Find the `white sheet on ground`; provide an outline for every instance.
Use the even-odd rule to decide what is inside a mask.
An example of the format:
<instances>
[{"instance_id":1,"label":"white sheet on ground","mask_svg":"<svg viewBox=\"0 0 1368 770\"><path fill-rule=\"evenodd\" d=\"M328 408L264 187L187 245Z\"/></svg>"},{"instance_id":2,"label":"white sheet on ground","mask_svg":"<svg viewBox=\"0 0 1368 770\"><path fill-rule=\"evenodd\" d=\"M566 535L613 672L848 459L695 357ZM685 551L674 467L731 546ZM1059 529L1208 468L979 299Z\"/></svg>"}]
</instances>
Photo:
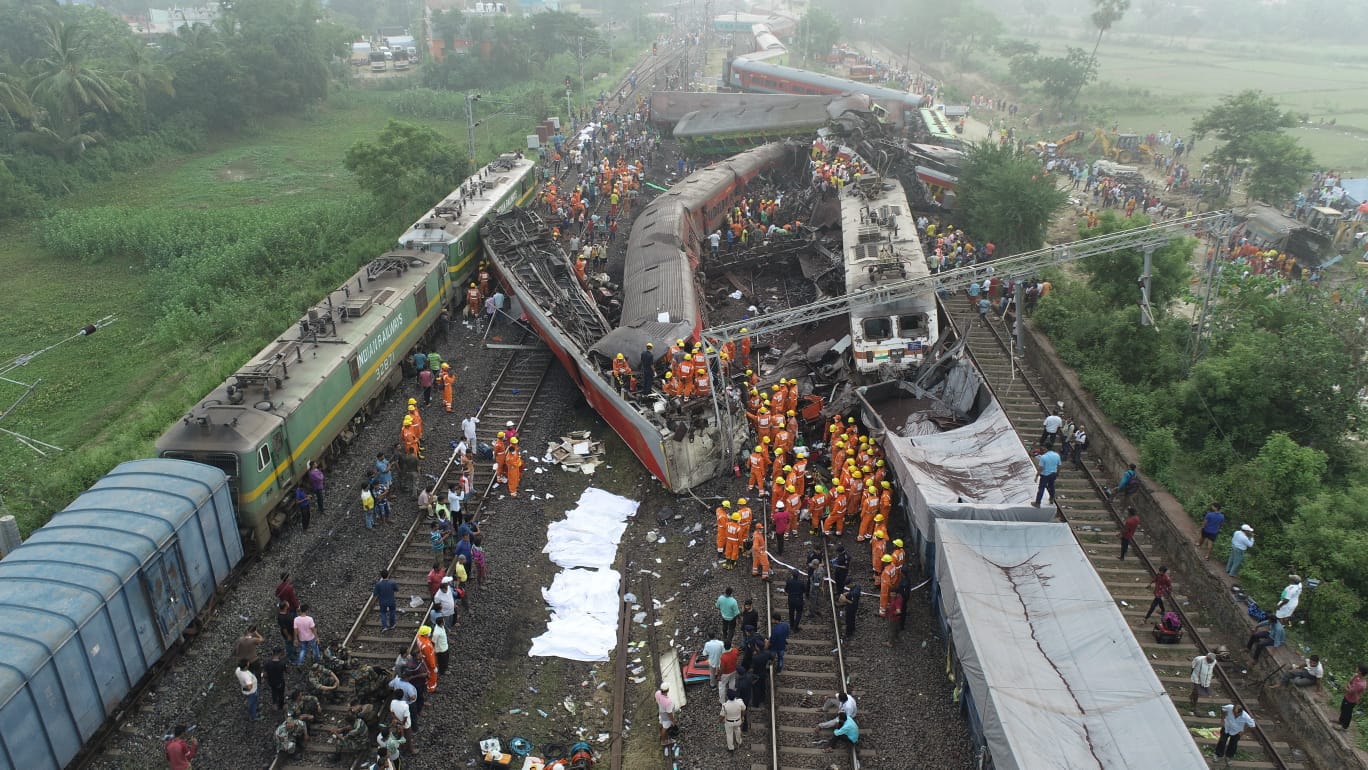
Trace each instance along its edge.
<instances>
[{"instance_id":1,"label":"white sheet on ground","mask_svg":"<svg viewBox=\"0 0 1368 770\"><path fill-rule=\"evenodd\" d=\"M566 519L548 526L548 542L544 551L562 570L541 593L552 610L546 633L533 639L529 655L567 658L582 661L606 661L617 643L620 574L611 568L628 519L638 508L639 502L590 487L581 496L575 507L566 513Z\"/></svg>"}]
</instances>

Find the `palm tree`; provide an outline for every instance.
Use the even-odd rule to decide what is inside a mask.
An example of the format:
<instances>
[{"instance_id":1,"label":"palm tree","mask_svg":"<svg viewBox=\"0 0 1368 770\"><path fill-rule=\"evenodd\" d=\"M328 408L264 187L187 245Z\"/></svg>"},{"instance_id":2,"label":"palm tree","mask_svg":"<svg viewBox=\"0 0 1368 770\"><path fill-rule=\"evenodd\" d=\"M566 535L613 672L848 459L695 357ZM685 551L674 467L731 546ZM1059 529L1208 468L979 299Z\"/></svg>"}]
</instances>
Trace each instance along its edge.
<instances>
[{"instance_id":1,"label":"palm tree","mask_svg":"<svg viewBox=\"0 0 1368 770\"><path fill-rule=\"evenodd\" d=\"M169 68L155 58L150 48L141 41L128 39L124 54L123 69L118 75L133 88L145 106L148 96L155 92L174 97L173 74Z\"/></svg>"},{"instance_id":2,"label":"palm tree","mask_svg":"<svg viewBox=\"0 0 1368 770\"><path fill-rule=\"evenodd\" d=\"M1091 60L1095 66L1097 53L1102 35L1123 18L1130 6L1132 0L1092 0L1096 8L1090 16L1090 20L1098 32L1094 48L1091 55Z\"/></svg>"},{"instance_id":3,"label":"palm tree","mask_svg":"<svg viewBox=\"0 0 1368 770\"><path fill-rule=\"evenodd\" d=\"M103 72L88 65L82 47L89 34L78 25L67 24L58 19L51 19L43 41L48 55L28 62L32 74L31 91L34 101L45 104L62 113L64 118L72 118L91 108L101 112L116 112L119 108L117 89Z\"/></svg>"},{"instance_id":4,"label":"palm tree","mask_svg":"<svg viewBox=\"0 0 1368 770\"><path fill-rule=\"evenodd\" d=\"M42 112L35 121L32 130L19 133L15 138L15 144L58 159L70 161L80 157L89 147L104 139L98 131L83 131L83 124L87 119L95 117L93 113L87 112L68 119L58 114Z\"/></svg>"},{"instance_id":5,"label":"palm tree","mask_svg":"<svg viewBox=\"0 0 1368 770\"><path fill-rule=\"evenodd\" d=\"M16 118L29 118L33 116L34 109L28 95L22 86L20 80L7 73L0 72L0 120L13 124Z\"/></svg>"}]
</instances>

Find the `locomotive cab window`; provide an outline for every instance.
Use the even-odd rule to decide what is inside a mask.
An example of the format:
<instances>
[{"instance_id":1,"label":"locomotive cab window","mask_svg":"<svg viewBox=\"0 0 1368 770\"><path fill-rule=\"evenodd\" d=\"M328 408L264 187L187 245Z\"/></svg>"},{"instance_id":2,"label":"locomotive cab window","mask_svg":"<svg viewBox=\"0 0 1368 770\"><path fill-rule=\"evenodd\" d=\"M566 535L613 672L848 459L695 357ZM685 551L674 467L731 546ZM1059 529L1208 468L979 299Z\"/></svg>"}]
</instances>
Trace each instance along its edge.
<instances>
[{"instance_id":1,"label":"locomotive cab window","mask_svg":"<svg viewBox=\"0 0 1368 770\"><path fill-rule=\"evenodd\" d=\"M924 320L922 316L918 315L905 315L899 317L898 322L899 328L902 336L910 336L925 332Z\"/></svg>"},{"instance_id":2,"label":"locomotive cab window","mask_svg":"<svg viewBox=\"0 0 1368 770\"><path fill-rule=\"evenodd\" d=\"M271 451L269 445L264 444L258 448L257 456L258 462L258 472L262 472L268 469L271 464Z\"/></svg>"},{"instance_id":3,"label":"locomotive cab window","mask_svg":"<svg viewBox=\"0 0 1368 770\"><path fill-rule=\"evenodd\" d=\"M866 339L875 340L882 340L892 337L892 319L885 317L879 318L867 318L862 321L862 326Z\"/></svg>"}]
</instances>

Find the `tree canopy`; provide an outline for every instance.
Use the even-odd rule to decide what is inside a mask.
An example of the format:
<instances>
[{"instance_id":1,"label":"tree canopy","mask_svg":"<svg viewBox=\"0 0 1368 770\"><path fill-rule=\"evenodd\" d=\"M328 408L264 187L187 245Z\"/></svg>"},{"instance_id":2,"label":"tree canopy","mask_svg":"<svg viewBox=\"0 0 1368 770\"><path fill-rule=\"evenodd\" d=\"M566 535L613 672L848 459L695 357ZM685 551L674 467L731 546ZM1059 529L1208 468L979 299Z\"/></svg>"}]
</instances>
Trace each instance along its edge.
<instances>
[{"instance_id":1,"label":"tree canopy","mask_svg":"<svg viewBox=\"0 0 1368 770\"><path fill-rule=\"evenodd\" d=\"M1143 272L1143 253L1137 249L1127 249L1091 257L1080 262L1080 268L1088 277L1088 286L1115 307L1135 306L1141 298L1139 280ZM1191 272L1189 263L1197 243L1191 239L1173 240L1153 253L1151 263L1150 302L1152 313L1159 316L1186 289ZM1101 214L1097 228L1080 228L1080 237L1092 237L1149 225L1151 220L1143 216L1124 217L1109 209Z\"/></svg>"},{"instance_id":2,"label":"tree canopy","mask_svg":"<svg viewBox=\"0 0 1368 770\"><path fill-rule=\"evenodd\" d=\"M1054 57L1040 54L1033 45L1017 43L1010 44L1017 53L1011 57L1012 74L1022 83L1038 83L1042 93L1059 107L1073 101L1084 87L1097 78L1096 60L1081 48L1069 46L1064 56Z\"/></svg>"},{"instance_id":3,"label":"tree canopy","mask_svg":"<svg viewBox=\"0 0 1368 770\"><path fill-rule=\"evenodd\" d=\"M1314 158L1296 139L1285 134L1284 130L1300 123L1295 114L1283 108L1275 99L1255 90L1246 90L1225 97L1216 105L1204 112L1193 124L1193 136L1197 139L1213 136L1219 143L1207 156L1208 160L1228 171L1238 168L1249 168L1248 189L1250 196L1278 204L1295 193L1315 165Z\"/></svg>"},{"instance_id":4,"label":"tree canopy","mask_svg":"<svg viewBox=\"0 0 1368 770\"><path fill-rule=\"evenodd\" d=\"M463 181L469 173L468 159L456 144L431 128L398 121L390 121L374 142L358 142L346 152L344 166L355 175L359 184L384 204L397 207L413 200L439 200Z\"/></svg>"},{"instance_id":5,"label":"tree canopy","mask_svg":"<svg viewBox=\"0 0 1368 770\"><path fill-rule=\"evenodd\" d=\"M810 5L808 10L799 21L796 43L801 55L808 60L821 60L839 40L841 32L841 21L834 14L822 8Z\"/></svg>"},{"instance_id":6,"label":"tree canopy","mask_svg":"<svg viewBox=\"0 0 1368 770\"><path fill-rule=\"evenodd\" d=\"M1030 153L1018 151L1013 143L980 142L970 146L959 177L960 183L957 204L970 232L995 243L1003 254L1038 248L1043 244L1051 217L1065 205L1068 196L1055 186L1055 178L1041 170L1039 159Z\"/></svg>"}]
</instances>

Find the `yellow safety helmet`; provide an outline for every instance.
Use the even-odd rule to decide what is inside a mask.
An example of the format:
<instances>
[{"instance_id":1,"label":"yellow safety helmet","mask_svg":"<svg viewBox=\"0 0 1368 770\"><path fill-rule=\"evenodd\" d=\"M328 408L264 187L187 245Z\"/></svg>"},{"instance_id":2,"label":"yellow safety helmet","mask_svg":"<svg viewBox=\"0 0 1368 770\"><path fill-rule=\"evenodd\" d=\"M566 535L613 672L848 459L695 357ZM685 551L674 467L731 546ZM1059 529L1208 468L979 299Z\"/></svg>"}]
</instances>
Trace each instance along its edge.
<instances>
[{"instance_id":1,"label":"yellow safety helmet","mask_svg":"<svg viewBox=\"0 0 1368 770\"><path fill-rule=\"evenodd\" d=\"M413 418L410 416L405 416L403 421L403 425L407 427L413 425Z\"/></svg>"},{"instance_id":2,"label":"yellow safety helmet","mask_svg":"<svg viewBox=\"0 0 1368 770\"><path fill-rule=\"evenodd\" d=\"M790 409L786 411L786 415L792 417L796 416L796 411L792 409Z\"/></svg>"},{"instance_id":3,"label":"yellow safety helmet","mask_svg":"<svg viewBox=\"0 0 1368 770\"><path fill-rule=\"evenodd\" d=\"M783 471L787 471L791 472L793 469L791 465L787 464L785 464L782 469Z\"/></svg>"},{"instance_id":4,"label":"yellow safety helmet","mask_svg":"<svg viewBox=\"0 0 1368 770\"><path fill-rule=\"evenodd\" d=\"M767 444L772 443L771 438L768 436L763 436L761 439L762 443Z\"/></svg>"},{"instance_id":5,"label":"yellow safety helmet","mask_svg":"<svg viewBox=\"0 0 1368 770\"><path fill-rule=\"evenodd\" d=\"M739 505L746 505L747 503L747 498L739 498L737 502L738 502Z\"/></svg>"},{"instance_id":6,"label":"yellow safety helmet","mask_svg":"<svg viewBox=\"0 0 1368 770\"><path fill-rule=\"evenodd\" d=\"M415 405L411 404L407 406L407 411L416 413L418 409L419 408Z\"/></svg>"},{"instance_id":7,"label":"yellow safety helmet","mask_svg":"<svg viewBox=\"0 0 1368 770\"><path fill-rule=\"evenodd\" d=\"M445 362L443 363L442 363L440 368L443 370L449 370L450 368L450 364Z\"/></svg>"},{"instance_id":8,"label":"yellow safety helmet","mask_svg":"<svg viewBox=\"0 0 1368 770\"><path fill-rule=\"evenodd\" d=\"M880 487L886 490L891 489L891 484L885 480L880 482Z\"/></svg>"},{"instance_id":9,"label":"yellow safety helmet","mask_svg":"<svg viewBox=\"0 0 1368 770\"><path fill-rule=\"evenodd\" d=\"M731 516L731 520L735 521L739 521L743 518L740 513L733 513Z\"/></svg>"},{"instance_id":10,"label":"yellow safety helmet","mask_svg":"<svg viewBox=\"0 0 1368 770\"><path fill-rule=\"evenodd\" d=\"M769 410L767 406L762 406L759 410L761 414L768 414Z\"/></svg>"},{"instance_id":11,"label":"yellow safety helmet","mask_svg":"<svg viewBox=\"0 0 1368 770\"><path fill-rule=\"evenodd\" d=\"M825 493L826 489L824 485L818 484L815 487L815 491L818 493Z\"/></svg>"},{"instance_id":12,"label":"yellow safety helmet","mask_svg":"<svg viewBox=\"0 0 1368 770\"><path fill-rule=\"evenodd\" d=\"M729 500L723 500L721 504L722 507L730 508L732 504Z\"/></svg>"},{"instance_id":13,"label":"yellow safety helmet","mask_svg":"<svg viewBox=\"0 0 1368 770\"><path fill-rule=\"evenodd\" d=\"M616 359L624 359L625 357L623 353L620 353L616 354Z\"/></svg>"},{"instance_id":14,"label":"yellow safety helmet","mask_svg":"<svg viewBox=\"0 0 1368 770\"><path fill-rule=\"evenodd\" d=\"M682 347L684 346L684 340L681 338L676 340L676 345Z\"/></svg>"},{"instance_id":15,"label":"yellow safety helmet","mask_svg":"<svg viewBox=\"0 0 1368 770\"><path fill-rule=\"evenodd\" d=\"M847 423L852 425L855 423L855 419L852 415L851 417L848 417L847 422Z\"/></svg>"},{"instance_id":16,"label":"yellow safety helmet","mask_svg":"<svg viewBox=\"0 0 1368 770\"><path fill-rule=\"evenodd\" d=\"M894 546L898 547L899 548L903 547L903 541L900 539L895 539L893 542Z\"/></svg>"},{"instance_id":17,"label":"yellow safety helmet","mask_svg":"<svg viewBox=\"0 0 1368 770\"><path fill-rule=\"evenodd\" d=\"M838 485L835 489L834 491L839 494L843 494L847 490L842 486Z\"/></svg>"},{"instance_id":18,"label":"yellow safety helmet","mask_svg":"<svg viewBox=\"0 0 1368 770\"><path fill-rule=\"evenodd\" d=\"M796 492L796 487L790 484L785 487L785 490L790 493L792 493Z\"/></svg>"},{"instance_id":19,"label":"yellow safety helmet","mask_svg":"<svg viewBox=\"0 0 1368 770\"><path fill-rule=\"evenodd\" d=\"M505 438L507 434L506 433L505 431L500 431L496 434L498 438Z\"/></svg>"},{"instance_id":20,"label":"yellow safety helmet","mask_svg":"<svg viewBox=\"0 0 1368 770\"><path fill-rule=\"evenodd\" d=\"M756 445L753 451L757 453L759 453L763 451L763 449L760 445Z\"/></svg>"},{"instance_id":21,"label":"yellow safety helmet","mask_svg":"<svg viewBox=\"0 0 1368 770\"><path fill-rule=\"evenodd\" d=\"M885 554L881 560L884 563L890 563L894 560L891 555Z\"/></svg>"},{"instance_id":22,"label":"yellow safety helmet","mask_svg":"<svg viewBox=\"0 0 1368 770\"><path fill-rule=\"evenodd\" d=\"M408 406L413 406L417 404L417 402L415 398L409 398L407 402Z\"/></svg>"},{"instance_id":23,"label":"yellow safety helmet","mask_svg":"<svg viewBox=\"0 0 1368 770\"><path fill-rule=\"evenodd\" d=\"M740 330L741 333L746 333L748 332L748 328L746 327L742 327Z\"/></svg>"},{"instance_id":24,"label":"yellow safety helmet","mask_svg":"<svg viewBox=\"0 0 1368 770\"><path fill-rule=\"evenodd\" d=\"M884 520L884 516L881 514L876 514L875 518L874 519L875 522L880 522Z\"/></svg>"},{"instance_id":25,"label":"yellow safety helmet","mask_svg":"<svg viewBox=\"0 0 1368 770\"><path fill-rule=\"evenodd\" d=\"M477 284L473 282L468 286L471 288L476 288L477 286Z\"/></svg>"},{"instance_id":26,"label":"yellow safety helmet","mask_svg":"<svg viewBox=\"0 0 1368 770\"><path fill-rule=\"evenodd\" d=\"M884 467L886 462L882 459L880 459L876 461L876 467Z\"/></svg>"},{"instance_id":27,"label":"yellow safety helmet","mask_svg":"<svg viewBox=\"0 0 1368 770\"><path fill-rule=\"evenodd\" d=\"M745 372L746 375L750 375L754 373L753 372L751 369L746 369Z\"/></svg>"},{"instance_id":28,"label":"yellow safety helmet","mask_svg":"<svg viewBox=\"0 0 1368 770\"><path fill-rule=\"evenodd\" d=\"M510 439L510 444L515 445L519 444L519 439L516 437L514 437Z\"/></svg>"},{"instance_id":29,"label":"yellow safety helmet","mask_svg":"<svg viewBox=\"0 0 1368 770\"><path fill-rule=\"evenodd\" d=\"M776 456L782 457L784 450L782 447L775 447L774 451Z\"/></svg>"},{"instance_id":30,"label":"yellow safety helmet","mask_svg":"<svg viewBox=\"0 0 1368 770\"><path fill-rule=\"evenodd\" d=\"M878 539L882 539L886 538L886 533L882 530L876 530L873 534L874 537Z\"/></svg>"},{"instance_id":31,"label":"yellow safety helmet","mask_svg":"<svg viewBox=\"0 0 1368 770\"><path fill-rule=\"evenodd\" d=\"M430 636L432 632L432 628L426 625L422 625L418 630L418 635L423 636Z\"/></svg>"},{"instance_id":32,"label":"yellow safety helmet","mask_svg":"<svg viewBox=\"0 0 1368 770\"><path fill-rule=\"evenodd\" d=\"M670 379L674 376L672 372L666 372L664 375L664 379Z\"/></svg>"}]
</instances>

